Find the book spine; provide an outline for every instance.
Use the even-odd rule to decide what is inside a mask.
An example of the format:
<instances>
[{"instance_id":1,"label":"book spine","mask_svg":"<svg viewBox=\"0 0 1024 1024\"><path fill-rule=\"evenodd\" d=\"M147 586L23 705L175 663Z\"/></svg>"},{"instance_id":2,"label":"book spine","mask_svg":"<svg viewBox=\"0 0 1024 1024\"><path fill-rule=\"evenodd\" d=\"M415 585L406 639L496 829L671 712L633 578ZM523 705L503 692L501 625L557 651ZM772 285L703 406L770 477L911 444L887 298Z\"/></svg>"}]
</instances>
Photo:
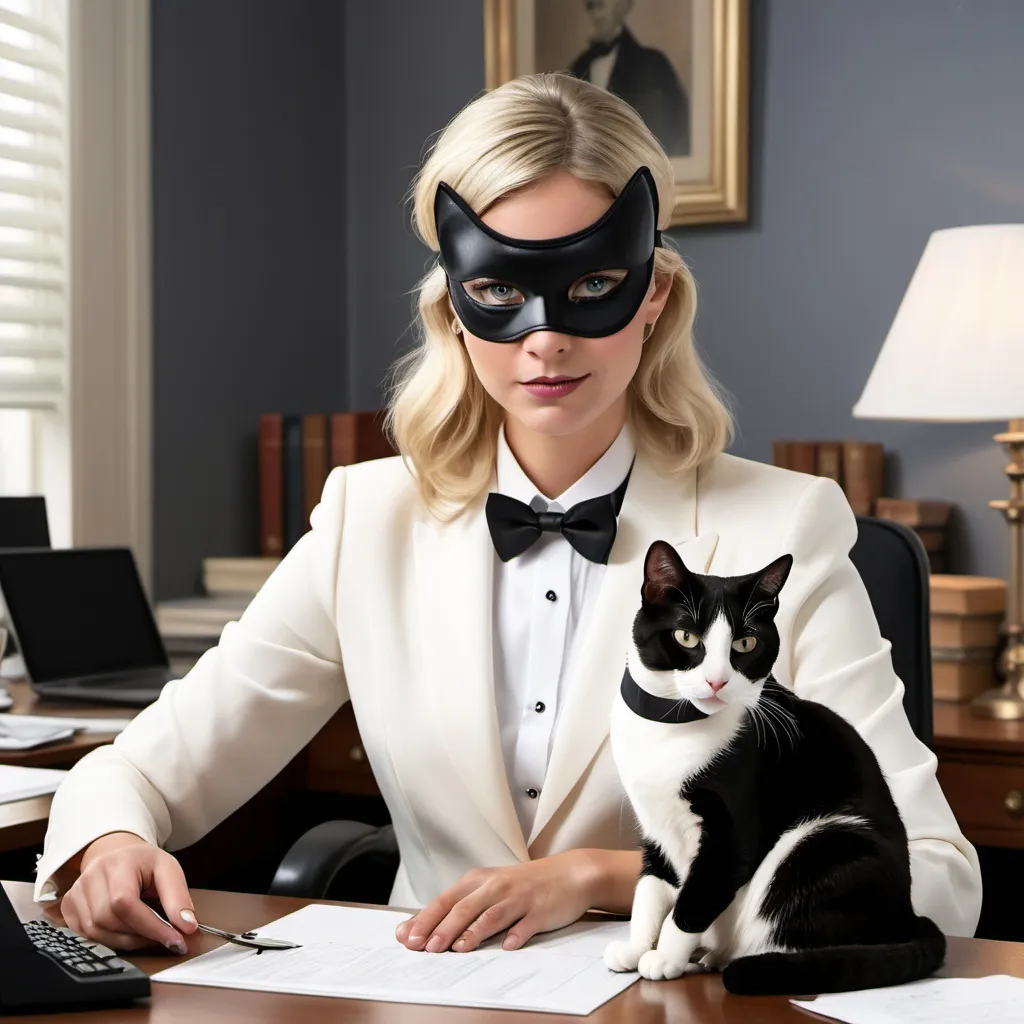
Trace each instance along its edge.
<instances>
[{"instance_id":1,"label":"book spine","mask_svg":"<svg viewBox=\"0 0 1024 1024\"><path fill-rule=\"evenodd\" d=\"M842 445L837 442L820 442L817 447L817 475L834 479L841 487L843 478L842 473Z\"/></svg>"},{"instance_id":2,"label":"book spine","mask_svg":"<svg viewBox=\"0 0 1024 1024\"><path fill-rule=\"evenodd\" d=\"M948 523L952 506L945 502L880 497L876 503L875 516L895 521L914 529L945 527Z\"/></svg>"},{"instance_id":3,"label":"book spine","mask_svg":"<svg viewBox=\"0 0 1024 1024\"><path fill-rule=\"evenodd\" d=\"M282 447L282 418L280 414L264 414L259 417L258 430L258 478L259 482L260 554L265 557L279 557L283 550L283 510Z\"/></svg>"},{"instance_id":4,"label":"book spine","mask_svg":"<svg viewBox=\"0 0 1024 1024\"><path fill-rule=\"evenodd\" d=\"M304 502L303 481L302 417L295 415L287 415L282 418L282 436L284 495L284 551L289 551L305 531L303 521Z\"/></svg>"},{"instance_id":5,"label":"book spine","mask_svg":"<svg viewBox=\"0 0 1024 1024\"><path fill-rule=\"evenodd\" d=\"M791 469L791 443L787 441L772 441L772 464L777 467Z\"/></svg>"},{"instance_id":6,"label":"book spine","mask_svg":"<svg viewBox=\"0 0 1024 1024\"><path fill-rule=\"evenodd\" d=\"M364 461L388 457L397 454L389 441L384 429L384 412L380 410L359 412L355 413L358 444L358 461Z\"/></svg>"},{"instance_id":7,"label":"book spine","mask_svg":"<svg viewBox=\"0 0 1024 1024\"><path fill-rule=\"evenodd\" d=\"M789 453L790 459L790 468L795 471L813 475L817 474L817 442L795 441L790 443Z\"/></svg>"},{"instance_id":8,"label":"book spine","mask_svg":"<svg viewBox=\"0 0 1024 1024\"><path fill-rule=\"evenodd\" d=\"M842 445L844 489L848 500L855 514L868 516L873 515L875 504L882 491L884 463L884 454L882 445L878 443L847 441Z\"/></svg>"},{"instance_id":9,"label":"book spine","mask_svg":"<svg viewBox=\"0 0 1024 1024\"><path fill-rule=\"evenodd\" d=\"M329 468L351 465L358 461L356 454L357 442L354 417L352 413L341 412L331 414L329 418L329 431L330 439Z\"/></svg>"},{"instance_id":10,"label":"book spine","mask_svg":"<svg viewBox=\"0 0 1024 1024\"><path fill-rule=\"evenodd\" d=\"M327 416L320 414L309 414L303 417L302 430L303 454L304 528L309 526L311 513L321 498L327 474Z\"/></svg>"},{"instance_id":11,"label":"book spine","mask_svg":"<svg viewBox=\"0 0 1024 1024\"><path fill-rule=\"evenodd\" d=\"M966 701L978 694L997 685L998 681L992 660L987 658L967 661L953 661L937 660L933 661L933 695L935 699L955 702Z\"/></svg>"}]
</instances>

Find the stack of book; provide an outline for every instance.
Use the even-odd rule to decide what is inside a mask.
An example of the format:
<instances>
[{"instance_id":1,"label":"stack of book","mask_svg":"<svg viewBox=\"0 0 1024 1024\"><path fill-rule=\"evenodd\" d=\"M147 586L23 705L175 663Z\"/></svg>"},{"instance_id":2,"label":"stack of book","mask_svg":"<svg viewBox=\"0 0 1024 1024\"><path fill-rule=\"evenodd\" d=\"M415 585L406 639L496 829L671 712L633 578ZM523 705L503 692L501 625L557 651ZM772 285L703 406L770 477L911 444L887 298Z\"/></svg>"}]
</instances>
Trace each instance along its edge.
<instances>
[{"instance_id":1,"label":"stack of book","mask_svg":"<svg viewBox=\"0 0 1024 1024\"><path fill-rule=\"evenodd\" d=\"M310 513L319 501L328 472L335 467L396 454L383 431L383 412L368 412L293 415L268 413L259 417L258 444L260 534L260 556L281 558L309 528Z\"/></svg>"},{"instance_id":2,"label":"stack of book","mask_svg":"<svg viewBox=\"0 0 1024 1024\"><path fill-rule=\"evenodd\" d=\"M203 558L203 576L205 595L168 600L157 603L155 611L158 628L175 671L184 674L206 650L216 645L226 624L239 618L280 560L276 558L218 558Z\"/></svg>"},{"instance_id":3,"label":"stack of book","mask_svg":"<svg viewBox=\"0 0 1024 1024\"><path fill-rule=\"evenodd\" d=\"M930 577L931 624L931 640L933 671L933 695L938 700L965 701L998 684L996 665L1001 625L1006 605L1006 582L997 578L938 574Z\"/></svg>"},{"instance_id":4,"label":"stack of book","mask_svg":"<svg viewBox=\"0 0 1024 1024\"><path fill-rule=\"evenodd\" d=\"M949 572L949 527L951 504L942 501L881 497L876 501L875 516L898 522L914 530L922 542L929 559L931 574L943 574Z\"/></svg>"},{"instance_id":5,"label":"stack of book","mask_svg":"<svg viewBox=\"0 0 1024 1024\"><path fill-rule=\"evenodd\" d=\"M209 557L203 559L203 588L208 595L238 594L254 594L260 589L281 559L274 557Z\"/></svg>"},{"instance_id":6,"label":"stack of book","mask_svg":"<svg viewBox=\"0 0 1024 1024\"><path fill-rule=\"evenodd\" d=\"M873 515L876 501L883 494L884 450L881 443L850 441L774 441L772 445L773 465L801 472L832 478L841 486L856 515Z\"/></svg>"}]
</instances>

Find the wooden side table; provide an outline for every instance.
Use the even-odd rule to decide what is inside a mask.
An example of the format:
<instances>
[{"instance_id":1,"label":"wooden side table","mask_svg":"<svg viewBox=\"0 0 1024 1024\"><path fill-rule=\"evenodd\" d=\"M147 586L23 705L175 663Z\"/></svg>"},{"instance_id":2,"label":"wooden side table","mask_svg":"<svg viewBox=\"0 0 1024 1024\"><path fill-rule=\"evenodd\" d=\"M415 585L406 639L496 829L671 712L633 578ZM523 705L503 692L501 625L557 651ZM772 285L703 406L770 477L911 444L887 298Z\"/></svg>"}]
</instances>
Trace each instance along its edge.
<instances>
[{"instance_id":1,"label":"wooden side table","mask_svg":"<svg viewBox=\"0 0 1024 1024\"><path fill-rule=\"evenodd\" d=\"M975 845L1024 849L1024 722L1007 722L976 717L968 704L936 702L934 708L934 747L938 760L938 779L957 820L966 837Z\"/></svg>"}]
</instances>

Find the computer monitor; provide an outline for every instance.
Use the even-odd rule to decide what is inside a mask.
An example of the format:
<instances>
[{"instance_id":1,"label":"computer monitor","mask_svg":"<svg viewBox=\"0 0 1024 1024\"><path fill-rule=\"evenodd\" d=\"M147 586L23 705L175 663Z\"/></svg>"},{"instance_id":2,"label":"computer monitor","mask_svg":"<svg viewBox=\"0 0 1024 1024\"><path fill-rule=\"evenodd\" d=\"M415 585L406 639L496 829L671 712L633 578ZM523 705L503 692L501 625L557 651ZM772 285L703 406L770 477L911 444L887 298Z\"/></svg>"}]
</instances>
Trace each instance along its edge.
<instances>
[{"instance_id":1,"label":"computer monitor","mask_svg":"<svg viewBox=\"0 0 1024 1024\"><path fill-rule=\"evenodd\" d=\"M42 683L66 678L169 665L167 655L130 549L126 548L82 548L74 549L0 550L0 587L31 681Z\"/></svg>"},{"instance_id":2,"label":"computer monitor","mask_svg":"<svg viewBox=\"0 0 1024 1024\"><path fill-rule=\"evenodd\" d=\"M47 518L45 497L41 495L33 496L0 496L0 548L49 548L51 544Z\"/></svg>"}]
</instances>

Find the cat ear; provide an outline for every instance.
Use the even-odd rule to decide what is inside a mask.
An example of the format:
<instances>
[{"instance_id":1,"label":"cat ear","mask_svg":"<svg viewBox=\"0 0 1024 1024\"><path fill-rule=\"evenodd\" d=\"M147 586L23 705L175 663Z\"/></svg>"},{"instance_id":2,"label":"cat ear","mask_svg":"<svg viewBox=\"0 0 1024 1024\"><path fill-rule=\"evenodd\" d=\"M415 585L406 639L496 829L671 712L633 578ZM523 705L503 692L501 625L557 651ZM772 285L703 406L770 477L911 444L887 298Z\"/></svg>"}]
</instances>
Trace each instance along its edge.
<instances>
[{"instance_id":1,"label":"cat ear","mask_svg":"<svg viewBox=\"0 0 1024 1024\"><path fill-rule=\"evenodd\" d=\"M643 601L649 603L664 603L669 589L679 589L689 573L675 548L667 542L659 540L652 543L645 558L644 581L641 592Z\"/></svg>"},{"instance_id":2,"label":"cat ear","mask_svg":"<svg viewBox=\"0 0 1024 1024\"><path fill-rule=\"evenodd\" d=\"M785 554L771 563L759 572L752 574L756 578L755 589L759 596L771 600L777 599L778 595L787 579L793 563L793 557L789 554Z\"/></svg>"}]
</instances>

